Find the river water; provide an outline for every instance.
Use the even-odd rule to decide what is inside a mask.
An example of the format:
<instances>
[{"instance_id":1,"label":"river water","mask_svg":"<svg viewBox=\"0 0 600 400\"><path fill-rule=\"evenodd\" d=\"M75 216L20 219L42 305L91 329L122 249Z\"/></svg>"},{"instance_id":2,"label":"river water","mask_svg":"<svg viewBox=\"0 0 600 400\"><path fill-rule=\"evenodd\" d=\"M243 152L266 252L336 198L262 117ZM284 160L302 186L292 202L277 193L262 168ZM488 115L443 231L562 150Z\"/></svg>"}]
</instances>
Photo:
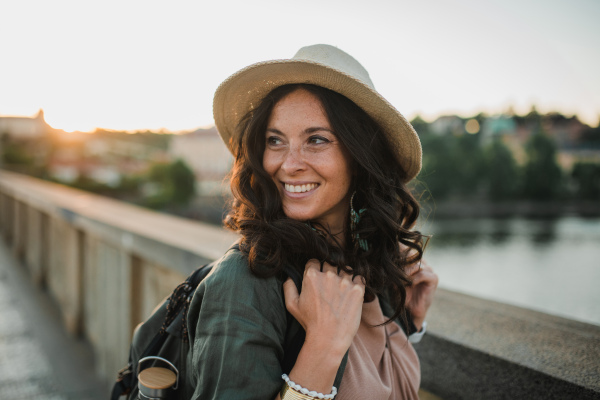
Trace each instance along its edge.
<instances>
[{"instance_id":1,"label":"river water","mask_svg":"<svg viewBox=\"0 0 600 400\"><path fill-rule=\"evenodd\" d=\"M422 223L420 227L421 231L432 235L424 257L436 271L440 279L440 287L488 299L511 304L593 324L600 325L600 219L569 218L551 220L531 219L481 219L440 220Z\"/></svg>"}]
</instances>

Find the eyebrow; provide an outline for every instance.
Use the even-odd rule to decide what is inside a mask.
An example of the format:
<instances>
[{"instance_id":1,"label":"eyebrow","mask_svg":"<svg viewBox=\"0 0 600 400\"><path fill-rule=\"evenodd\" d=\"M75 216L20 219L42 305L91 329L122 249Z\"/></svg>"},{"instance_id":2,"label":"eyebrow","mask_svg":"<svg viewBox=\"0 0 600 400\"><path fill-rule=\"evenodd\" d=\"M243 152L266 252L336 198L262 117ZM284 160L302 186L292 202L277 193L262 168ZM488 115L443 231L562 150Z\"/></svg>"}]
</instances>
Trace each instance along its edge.
<instances>
[{"instance_id":1,"label":"eyebrow","mask_svg":"<svg viewBox=\"0 0 600 400\"><path fill-rule=\"evenodd\" d=\"M320 131L325 131L335 135L334 131L330 129L325 127L321 127L317 126L318 127L311 127L306 129L303 133L305 135L314 133ZM275 128L267 128L266 131L285 136L285 134L277 129Z\"/></svg>"}]
</instances>

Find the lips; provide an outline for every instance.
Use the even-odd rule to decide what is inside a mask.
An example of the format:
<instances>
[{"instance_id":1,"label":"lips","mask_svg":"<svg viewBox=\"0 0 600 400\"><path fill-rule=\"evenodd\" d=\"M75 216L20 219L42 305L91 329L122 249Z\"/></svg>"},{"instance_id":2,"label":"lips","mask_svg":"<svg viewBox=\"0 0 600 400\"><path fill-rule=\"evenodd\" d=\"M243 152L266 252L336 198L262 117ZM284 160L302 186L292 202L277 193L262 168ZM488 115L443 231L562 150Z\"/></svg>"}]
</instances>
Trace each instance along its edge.
<instances>
[{"instance_id":1,"label":"lips","mask_svg":"<svg viewBox=\"0 0 600 400\"><path fill-rule=\"evenodd\" d=\"M285 190L290 193L304 193L309 192L313 190L317 187L320 186L316 183L300 184L296 185L285 183L284 186Z\"/></svg>"}]
</instances>

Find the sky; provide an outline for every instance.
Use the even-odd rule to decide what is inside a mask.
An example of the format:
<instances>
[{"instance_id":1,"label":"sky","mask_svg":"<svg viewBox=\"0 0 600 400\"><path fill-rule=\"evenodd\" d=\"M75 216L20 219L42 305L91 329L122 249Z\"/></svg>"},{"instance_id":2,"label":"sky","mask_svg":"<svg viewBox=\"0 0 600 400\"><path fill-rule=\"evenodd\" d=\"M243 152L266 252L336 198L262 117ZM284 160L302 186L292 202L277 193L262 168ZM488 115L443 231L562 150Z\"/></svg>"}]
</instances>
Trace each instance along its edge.
<instances>
[{"instance_id":1,"label":"sky","mask_svg":"<svg viewBox=\"0 0 600 400\"><path fill-rule=\"evenodd\" d=\"M157 130L182 131L213 125L212 98L217 86L233 72L258 61L292 57L301 46L320 43L332 44L352 55L366 67L378 91L409 119L419 115L430 121L443 114L456 114L467 117L483 111L493 115L513 108L519 115L528 112L534 104L540 112L558 111L568 115L576 114L585 122L596 127L600 113L600 0L419 0L343 0L166 1L92 0L88 1L0 0L0 116L13 115L33 116L41 108L49 125L69 131L90 131L97 127L119 130Z\"/></svg>"}]
</instances>

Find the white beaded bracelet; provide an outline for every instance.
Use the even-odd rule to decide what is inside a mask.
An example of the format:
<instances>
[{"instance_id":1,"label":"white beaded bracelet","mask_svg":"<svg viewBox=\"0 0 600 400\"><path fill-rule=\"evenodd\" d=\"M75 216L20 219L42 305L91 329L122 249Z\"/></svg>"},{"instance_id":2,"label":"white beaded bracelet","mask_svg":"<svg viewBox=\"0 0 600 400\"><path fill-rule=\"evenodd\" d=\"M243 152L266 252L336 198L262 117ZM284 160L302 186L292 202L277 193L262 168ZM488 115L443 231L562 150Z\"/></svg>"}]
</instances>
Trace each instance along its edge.
<instances>
[{"instance_id":1,"label":"white beaded bracelet","mask_svg":"<svg viewBox=\"0 0 600 400\"><path fill-rule=\"evenodd\" d=\"M337 389L334 385L332 388L332 393L326 395L315 391L311 391L301 386L290 380L287 374L282 374L282 378L290 388L307 396L317 399L333 399L337 394Z\"/></svg>"}]
</instances>

